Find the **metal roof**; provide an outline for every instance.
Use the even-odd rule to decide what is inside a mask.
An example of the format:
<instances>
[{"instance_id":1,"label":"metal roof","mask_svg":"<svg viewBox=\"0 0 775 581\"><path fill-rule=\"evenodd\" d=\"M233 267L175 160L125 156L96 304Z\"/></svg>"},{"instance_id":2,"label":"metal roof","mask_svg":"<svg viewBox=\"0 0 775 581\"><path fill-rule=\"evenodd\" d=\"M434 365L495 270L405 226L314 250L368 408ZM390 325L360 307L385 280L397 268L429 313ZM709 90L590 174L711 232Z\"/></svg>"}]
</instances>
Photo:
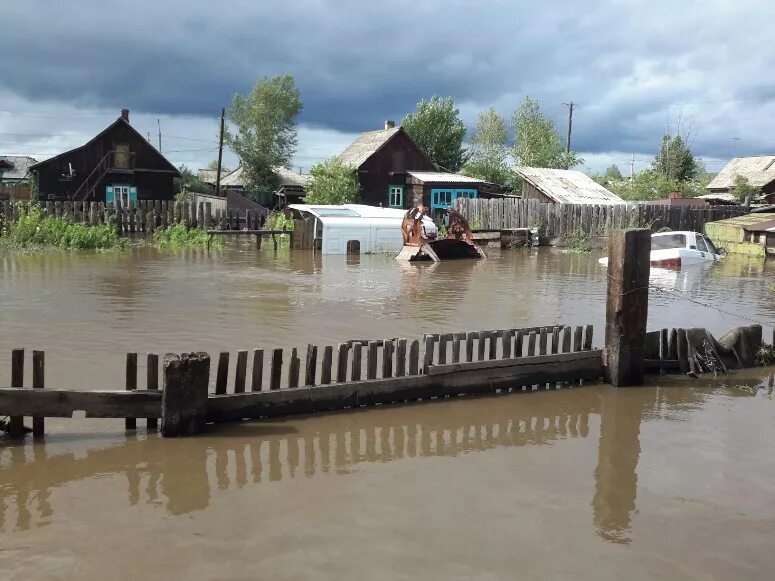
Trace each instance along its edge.
<instances>
[{"instance_id":1,"label":"metal roof","mask_svg":"<svg viewBox=\"0 0 775 581\"><path fill-rule=\"evenodd\" d=\"M623 199L605 188L580 171L529 167L522 166L515 168L518 174L542 193L556 203L613 205L626 203Z\"/></svg>"},{"instance_id":2,"label":"metal roof","mask_svg":"<svg viewBox=\"0 0 775 581\"><path fill-rule=\"evenodd\" d=\"M734 217L715 221L711 224L722 224L726 226L740 227L741 228L750 231L758 230L758 225L764 223L771 221L771 215L760 213L750 213Z\"/></svg>"},{"instance_id":3,"label":"metal roof","mask_svg":"<svg viewBox=\"0 0 775 581\"><path fill-rule=\"evenodd\" d=\"M326 218L349 217L361 219L386 218L401 220L405 217L406 211L402 209L388 208L358 204L326 205L324 204L289 204L289 208L307 212L317 217Z\"/></svg>"},{"instance_id":4,"label":"metal roof","mask_svg":"<svg viewBox=\"0 0 775 581\"><path fill-rule=\"evenodd\" d=\"M355 168L359 167L383 146L386 142L400 131L402 127L395 127L382 130L372 131L363 133L339 155L340 161L344 164Z\"/></svg>"},{"instance_id":5,"label":"metal roof","mask_svg":"<svg viewBox=\"0 0 775 581\"><path fill-rule=\"evenodd\" d=\"M760 188L775 180L775 156L760 156L756 157L747 157L733 158L717 175L707 186L707 190L726 189L732 189L735 185L735 179L738 175L746 178L751 186Z\"/></svg>"},{"instance_id":6,"label":"metal roof","mask_svg":"<svg viewBox=\"0 0 775 581\"><path fill-rule=\"evenodd\" d=\"M477 178L457 174L441 172L413 171L407 171L406 173L423 182L437 182L460 183L490 183L485 180Z\"/></svg>"},{"instance_id":7,"label":"metal roof","mask_svg":"<svg viewBox=\"0 0 775 581\"><path fill-rule=\"evenodd\" d=\"M733 195L728 193L712 193L710 194L705 194L700 196L696 196L697 199L702 199L708 201L710 204L714 201L719 201L728 204L738 204L739 200Z\"/></svg>"},{"instance_id":8,"label":"metal roof","mask_svg":"<svg viewBox=\"0 0 775 581\"><path fill-rule=\"evenodd\" d=\"M26 177L32 165L37 163L37 160L28 156L10 156L0 155L0 161L7 162L2 165L10 165L10 169L0 169L0 179L5 180L21 180Z\"/></svg>"}]
</instances>

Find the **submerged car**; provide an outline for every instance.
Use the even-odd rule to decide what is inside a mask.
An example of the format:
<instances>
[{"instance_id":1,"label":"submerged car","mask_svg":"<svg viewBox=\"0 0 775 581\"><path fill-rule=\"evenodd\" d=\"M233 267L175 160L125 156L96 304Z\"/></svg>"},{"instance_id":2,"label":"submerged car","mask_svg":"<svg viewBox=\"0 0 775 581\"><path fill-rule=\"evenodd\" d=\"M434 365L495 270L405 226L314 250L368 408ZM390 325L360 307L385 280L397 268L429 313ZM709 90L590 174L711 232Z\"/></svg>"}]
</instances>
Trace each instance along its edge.
<instances>
[{"instance_id":1,"label":"submerged car","mask_svg":"<svg viewBox=\"0 0 775 581\"><path fill-rule=\"evenodd\" d=\"M684 265L698 263L719 261L724 249L717 249L711 240L702 234L690 231L676 231L651 234L651 245L650 264L654 266L679 268ZM599 259L600 264L607 266L608 257Z\"/></svg>"}]
</instances>

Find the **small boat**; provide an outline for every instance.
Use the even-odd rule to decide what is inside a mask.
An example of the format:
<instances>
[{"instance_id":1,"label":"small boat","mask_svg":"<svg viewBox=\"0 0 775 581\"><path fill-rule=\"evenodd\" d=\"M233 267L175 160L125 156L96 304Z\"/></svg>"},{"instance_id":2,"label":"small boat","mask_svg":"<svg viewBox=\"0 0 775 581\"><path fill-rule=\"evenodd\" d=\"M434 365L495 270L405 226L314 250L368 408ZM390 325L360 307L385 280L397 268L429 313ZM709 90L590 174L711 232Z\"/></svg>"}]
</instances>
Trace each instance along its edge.
<instances>
[{"instance_id":1,"label":"small boat","mask_svg":"<svg viewBox=\"0 0 775 581\"><path fill-rule=\"evenodd\" d=\"M651 243L650 264L655 267L670 268L679 268L685 265L698 263L719 261L725 250L717 249L711 240L702 234L690 231L674 231L651 234ZM599 259L600 264L607 266L609 257Z\"/></svg>"}]
</instances>

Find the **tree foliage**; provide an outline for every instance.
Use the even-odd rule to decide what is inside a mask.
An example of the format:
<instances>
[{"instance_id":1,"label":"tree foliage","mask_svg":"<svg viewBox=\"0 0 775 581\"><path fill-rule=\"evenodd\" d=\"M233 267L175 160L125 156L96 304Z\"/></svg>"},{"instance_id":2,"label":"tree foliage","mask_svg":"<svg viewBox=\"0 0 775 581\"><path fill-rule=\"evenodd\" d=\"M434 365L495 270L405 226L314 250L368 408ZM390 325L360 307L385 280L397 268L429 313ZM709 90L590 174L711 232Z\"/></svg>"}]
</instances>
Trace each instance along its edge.
<instances>
[{"instance_id":1,"label":"tree foliage","mask_svg":"<svg viewBox=\"0 0 775 581\"><path fill-rule=\"evenodd\" d=\"M508 135L509 129L506 121L497 111L493 105L479 114L475 131L471 140L471 156L462 169L462 174L485 180L500 185L510 184L513 180L513 173L507 164L508 152Z\"/></svg>"},{"instance_id":2,"label":"tree foliage","mask_svg":"<svg viewBox=\"0 0 775 581\"><path fill-rule=\"evenodd\" d=\"M743 202L748 197L752 202L759 194L759 188L756 187L750 184L747 178L738 174L734 179L734 186L730 192L740 201Z\"/></svg>"},{"instance_id":3,"label":"tree foliage","mask_svg":"<svg viewBox=\"0 0 775 581\"><path fill-rule=\"evenodd\" d=\"M466 150L462 147L467 128L459 116L459 111L455 106L452 97L442 98L435 96L428 100L421 100L417 105L416 112L406 115L401 123L404 129L425 153L438 165L447 171L457 172L467 160Z\"/></svg>"},{"instance_id":4,"label":"tree foliage","mask_svg":"<svg viewBox=\"0 0 775 581\"><path fill-rule=\"evenodd\" d=\"M274 190L277 186L277 177L273 171L275 166L289 166L297 146L297 134L295 121L302 108L300 94L291 75L285 74L259 80L248 95L235 94L227 111L227 115L233 127L226 130L225 138L229 146L241 160L248 188L260 190Z\"/></svg>"},{"instance_id":5,"label":"tree foliage","mask_svg":"<svg viewBox=\"0 0 775 581\"><path fill-rule=\"evenodd\" d=\"M626 178L619 180L605 180L604 186L624 199L629 201L648 200L658 200L667 199L670 192L681 192L682 196L686 198L694 197L706 193L705 189L709 181L709 175L701 174L690 180L680 181L675 178L671 178L653 169L647 169L635 174L632 180Z\"/></svg>"},{"instance_id":6,"label":"tree foliage","mask_svg":"<svg viewBox=\"0 0 775 581\"><path fill-rule=\"evenodd\" d=\"M515 143L513 150L513 156L518 165L547 168L569 169L584 162L574 151L567 152L565 142L557 130L552 120L542 114L538 101L526 96L514 113Z\"/></svg>"},{"instance_id":7,"label":"tree foliage","mask_svg":"<svg viewBox=\"0 0 775 581\"><path fill-rule=\"evenodd\" d=\"M607 168L603 176L609 180L619 180L623 179L621 172L616 164L613 164Z\"/></svg>"},{"instance_id":8,"label":"tree foliage","mask_svg":"<svg viewBox=\"0 0 775 581\"><path fill-rule=\"evenodd\" d=\"M311 178L305 186L305 202L309 204L338 204L351 203L358 200L359 188L355 169L342 163L337 156L324 162L313 165L310 171Z\"/></svg>"},{"instance_id":9,"label":"tree foliage","mask_svg":"<svg viewBox=\"0 0 775 581\"><path fill-rule=\"evenodd\" d=\"M213 171L217 171L218 167L218 160L214 160L210 162L209 162L206 168ZM222 175L232 172L229 168L222 164L221 171Z\"/></svg>"},{"instance_id":10,"label":"tree foliage","mask_svg":"<svg viewBox=\"0 0 775 581\"><path fill-rule=\"evenodd\" d=\"M176 179L177 184L175 188L176 193L188 192L188 191L207 194L211 193L215 190L211 185L200 180L196 173L195 173L183 163L177 168L181 175L181 179Z\"/></svg>"},{"instance_id":11,"label":"tree foliage","mask_svg":"<svg viewBox=\"0 0 775 581\"><path fill-rule=\"evenodd\" d=\"M690 180L696 177L703 169L701 165L695 158L683 137L679 135L672 137L666 134L662 138L659 152L656 156L653 163L653 169L670 179L675 179L681 182Z\"/></svg>"}]
</instances>

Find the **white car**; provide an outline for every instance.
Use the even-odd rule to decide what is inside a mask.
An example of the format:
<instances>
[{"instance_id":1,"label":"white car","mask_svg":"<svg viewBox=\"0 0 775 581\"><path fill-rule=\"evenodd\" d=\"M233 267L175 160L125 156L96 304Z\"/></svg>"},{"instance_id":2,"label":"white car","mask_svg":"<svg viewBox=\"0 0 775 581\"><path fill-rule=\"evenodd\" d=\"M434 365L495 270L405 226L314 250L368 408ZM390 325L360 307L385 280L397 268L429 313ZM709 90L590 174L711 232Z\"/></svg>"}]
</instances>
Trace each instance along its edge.
<instances>
[{"instance_id":1,"label":"white car","mask_svg":"<svg viewBox=\"0 0 775 581\"><path fill-rule=\"evenodd\" d=\"M705 262L711 262L720 260L723 249L717 249L709 238L702 234L690 231L674 231L652 234L651 243L650 265L658 267L668 267L679 268L684 265ZM600 264L607 266L608 257L599 259Z\"/></svg>"}]
</instances>

